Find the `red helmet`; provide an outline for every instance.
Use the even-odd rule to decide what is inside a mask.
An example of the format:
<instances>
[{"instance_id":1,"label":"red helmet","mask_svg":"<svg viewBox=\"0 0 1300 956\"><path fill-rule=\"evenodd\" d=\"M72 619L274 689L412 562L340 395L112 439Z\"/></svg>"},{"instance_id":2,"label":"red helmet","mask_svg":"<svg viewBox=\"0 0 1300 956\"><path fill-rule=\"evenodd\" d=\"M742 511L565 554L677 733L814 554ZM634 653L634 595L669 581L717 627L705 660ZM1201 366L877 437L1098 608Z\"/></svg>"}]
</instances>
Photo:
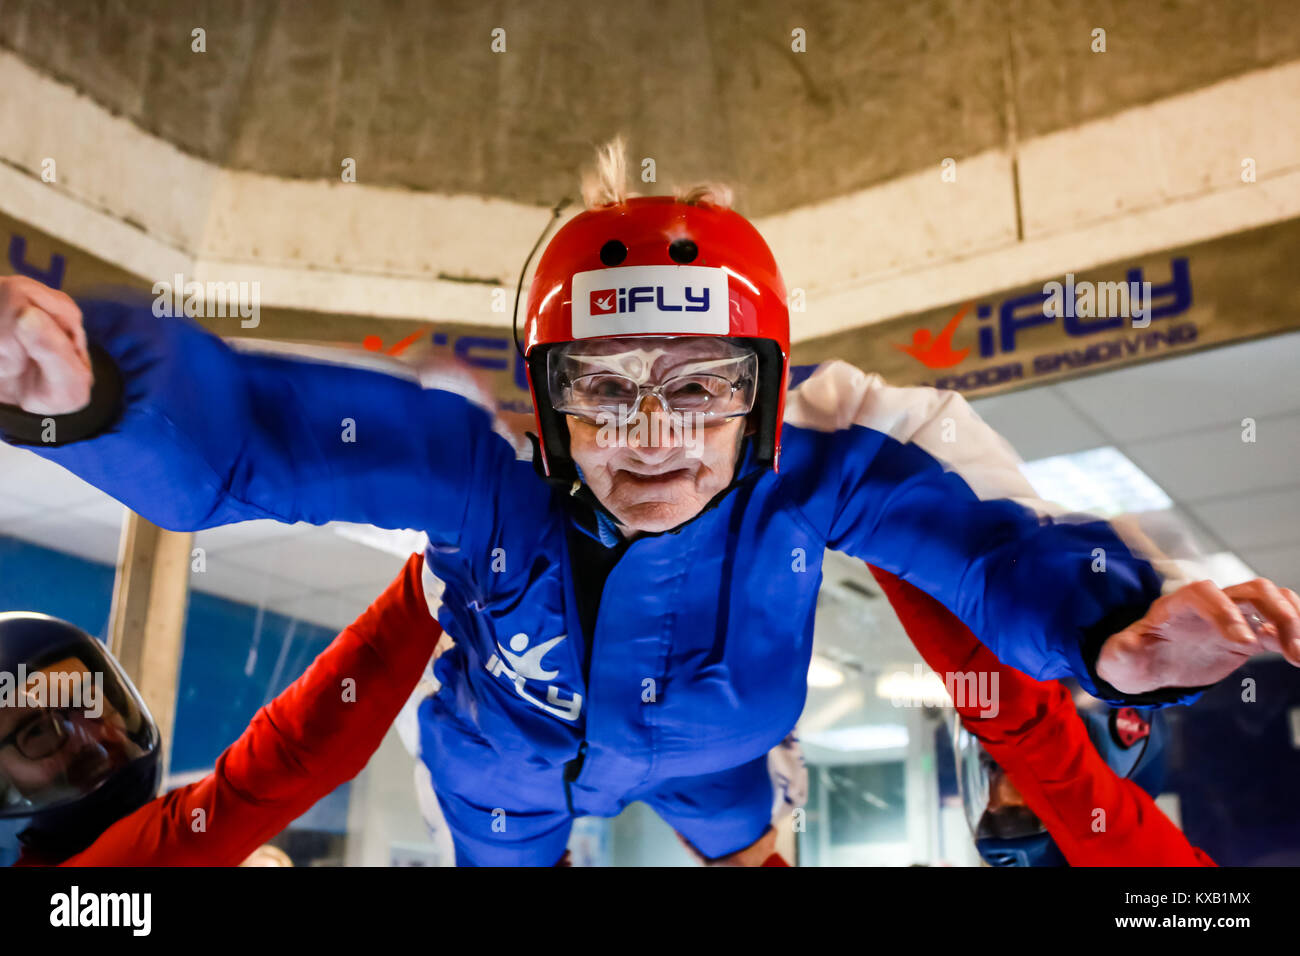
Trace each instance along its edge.
<instances>
[{"instance_id":1,"label":"red helmet","mask_svg":"<svg viewBox=\"0 0 1300 956\"><path fill-rule=\"evenodd\" d=\"M582 212L559 230L542 253L528 296L523 345L546 475L567 480L576 478L562 415L553 409L548 392L547 353L552 346L580 339L637 336L708 336L733 338L754 349L758 357L758 389L751 417L757 460L775 469L779 463L780 433L788 371L789 323L786 289L770 249L753 225L733 210L707 203L686 203L669 196L633 198Z\"/></svg>"}]
</instances>

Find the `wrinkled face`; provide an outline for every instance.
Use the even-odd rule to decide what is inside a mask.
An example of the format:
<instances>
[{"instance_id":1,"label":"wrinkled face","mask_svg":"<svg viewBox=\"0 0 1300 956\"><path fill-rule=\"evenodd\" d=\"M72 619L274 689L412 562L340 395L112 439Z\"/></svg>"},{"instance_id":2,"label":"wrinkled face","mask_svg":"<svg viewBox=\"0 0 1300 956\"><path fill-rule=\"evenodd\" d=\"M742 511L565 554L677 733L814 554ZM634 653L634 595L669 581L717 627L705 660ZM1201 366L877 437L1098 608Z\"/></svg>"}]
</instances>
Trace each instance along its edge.
<instances>
[{"instance_id":1,"label":"wrinkled face","mask_svg":"<svg viewBox=\"0 0 1300 956\"><path fill-rule=\"evenodd\" d=\"M687 337L672 339L607 339L580 343L576 353L578 404L621 399L631 393L624 415L569 411L572 406L556 406L566 413L572 457L592 491L618 520L625 534L666 531L698 515L707 502L731 483L753 398L752 365L744 358L748 351L722 339ZM638 398L630 386L660 386L660 393Z\"/></svg>"}]
</instances>

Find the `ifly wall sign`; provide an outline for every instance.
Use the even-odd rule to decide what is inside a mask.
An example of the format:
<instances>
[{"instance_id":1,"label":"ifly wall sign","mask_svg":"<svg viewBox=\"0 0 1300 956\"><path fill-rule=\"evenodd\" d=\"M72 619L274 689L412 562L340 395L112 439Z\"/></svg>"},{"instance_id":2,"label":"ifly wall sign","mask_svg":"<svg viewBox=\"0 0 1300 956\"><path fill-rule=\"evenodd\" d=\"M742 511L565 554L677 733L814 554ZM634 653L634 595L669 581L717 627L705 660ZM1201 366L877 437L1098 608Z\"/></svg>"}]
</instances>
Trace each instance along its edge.
<instances>
[{"instance_id":1,"label":"ifly wall sign","mask_svg":"<svg viewBox=\"0 0 1300 956\"><path fill-rule=\"evenodd\" d=\"M1055 381L1225 343L1300 329L1300 284L1293 280L1300 249L1300 219L1091 270L1048 277L1037 283L797 344L792 351L792 384L798 384L820 362L838 357L900 385L925 384L980 395ZM507 331L466 322L393 319L264 307L257 328L246 328L238 318L198 318L199 322L225 337L332 346L417 364L453 359L471 368L509 414L532 414L524 366ZM0 238L7 252L3 273L28 275L80 297L108 287L135 293L147 308L155 280L134 275L15 220L0 215ZM800 313L790 316L796 331Z\"/></svg>"},{"instance_id":2,"label":"ifly wall sign","mask_svg":"<svg viewBox=\"0 0 1300 956\"><path fill-rule=\"evenodd\" d=\"M910 342L895 346L934 375L923 384L968 391L1005 382L1084 369L1197 342L1197 327L1193 321L1181 321L1193 306L1189 258L1181 255L1168 260L1168 282L1151 282L1142 266L1127 270L1125 281L1094 281L1067 274L1063 281L1050 280L1034 290L973 305L973 320L960 327L972 314L972 304L961 305L936 336L925 325L913 330ZM961 347L953 343L959 330L974 335L975 344ZM1040 350L1049 340L1043 332L1051 333L1049 351Z\"/></svg>"},{"instance_id":3,"label":"ifly wall sign","mask_svg":"<svg viewBox=\"0 0 1300 956\"><path fill-rule=\"evenodd\" d=\"M1044 278L1041 282L797 344L793 357L799 365L835 357L883 375L893 384L925 384L979 395L1052 382L1216 345L1300 329L1300 284L1293 279L1300 252L1300 219L1094 269Z\"/></svg>"}]
</instances>

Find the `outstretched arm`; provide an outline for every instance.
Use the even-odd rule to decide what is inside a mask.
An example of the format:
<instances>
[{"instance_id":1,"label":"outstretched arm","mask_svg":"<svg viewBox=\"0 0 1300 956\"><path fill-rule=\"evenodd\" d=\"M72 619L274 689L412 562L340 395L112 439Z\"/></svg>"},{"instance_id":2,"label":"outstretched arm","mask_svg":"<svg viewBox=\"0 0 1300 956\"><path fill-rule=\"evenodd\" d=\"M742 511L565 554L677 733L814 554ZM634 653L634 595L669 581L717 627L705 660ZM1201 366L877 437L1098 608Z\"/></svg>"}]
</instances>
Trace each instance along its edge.
<instances>
[{"instance_id":1,"label":"outstretched arm","mask_svg":"<svg viewBox=\"0 0 1300 956\"><path fill-rule=\"evenodd\" d=\"M109 828L91 847L67 861L67 865L235 865L366 765L419 680L442 632L430 613L421 587L422 556L412 555L400 575L355 623L342 632L299 679L257 713L247 730L218 758L214 771L202 780L164 795Z\"/></svg>"},{"instance_id":2,"label":"outstretched arm","mask_svg":"<svg viewBox=\"0 0 1300 956\"><path fill-rule=\"evenodd\" d=\"M491 429L489 414L456 394L420 388L416 382L368 370L238 352L185 319L155 318L147 308L108 302L87 303L83 313L72 300L29 280L0 279L0 400L10 405L0 424L10 441L28 420L19 440L34 452L60 464L160 526L175 530L194 530L255 518L318 523L340 520L427 531L451 539L461 528L474 478L513 456ZM82 408L89 394L90 358L101 349L122 380L120 402L100 395L90 405L105 419L95 424L58 414Z\"/></svg>"},{"instance_id":3,"label":"outstretched arm","mask_svg":"<svg viewBox=\"0 0 1300 956\"><path fill-rule=\"evenodd\" d=\"M1300 665L1300 600L1289 600L1268 582L1251 583L1261 615L1275 628L1272 638L1252 634L1234 600L1241 596L1183 578L1176 563L1149 551L1117 525L1089 515L1072 515L1038 497L1019 470L1020 460L1008 444L980 419L959 394L926 388L896 388L837 361L822 367L788 399L786 423L807 433L803 440L815 449L815 481L801 474L789 479L814 484L802 494L804 515L831 547L864 559L923 589L953 611L1004 662L1041 680L1072 675L1093 695L1140 704L1185 701L1234 670L1246 655L1282 648L1292 662Z\"/></svg>"}]
</instances>

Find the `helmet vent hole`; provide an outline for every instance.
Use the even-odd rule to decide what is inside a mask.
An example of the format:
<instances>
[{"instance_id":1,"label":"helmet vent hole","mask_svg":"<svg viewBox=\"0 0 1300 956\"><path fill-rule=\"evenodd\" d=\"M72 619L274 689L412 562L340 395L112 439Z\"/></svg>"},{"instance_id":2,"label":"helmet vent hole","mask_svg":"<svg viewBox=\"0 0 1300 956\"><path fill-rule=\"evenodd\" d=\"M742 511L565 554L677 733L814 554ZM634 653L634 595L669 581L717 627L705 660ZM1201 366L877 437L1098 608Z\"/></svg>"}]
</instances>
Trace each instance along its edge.
<instances>
[{"instance_id":1,"label":"helmet vent hole","mask_svg":"<svg viewBox=\"0 0 1300 956\"><path fill-rule=\"evenodd\" d=\"M601 262L607 266L616 266L622 263L627 255L627 247L621 242L617 240L611 240L602 245L599 255Z\"/></svg>"},{"instance_id":2,"label":"helmet vent hole","mask_svg":"<svg viewBox=\"0 0 1300 956\"><path fill-rule=\"evenodd\" d=\"M698 248L695 242L686 238L679 238L670 243L668 251L671 259L680 264L686 264L694 261L698 256Z\"/></svg>"}]
</instances>

